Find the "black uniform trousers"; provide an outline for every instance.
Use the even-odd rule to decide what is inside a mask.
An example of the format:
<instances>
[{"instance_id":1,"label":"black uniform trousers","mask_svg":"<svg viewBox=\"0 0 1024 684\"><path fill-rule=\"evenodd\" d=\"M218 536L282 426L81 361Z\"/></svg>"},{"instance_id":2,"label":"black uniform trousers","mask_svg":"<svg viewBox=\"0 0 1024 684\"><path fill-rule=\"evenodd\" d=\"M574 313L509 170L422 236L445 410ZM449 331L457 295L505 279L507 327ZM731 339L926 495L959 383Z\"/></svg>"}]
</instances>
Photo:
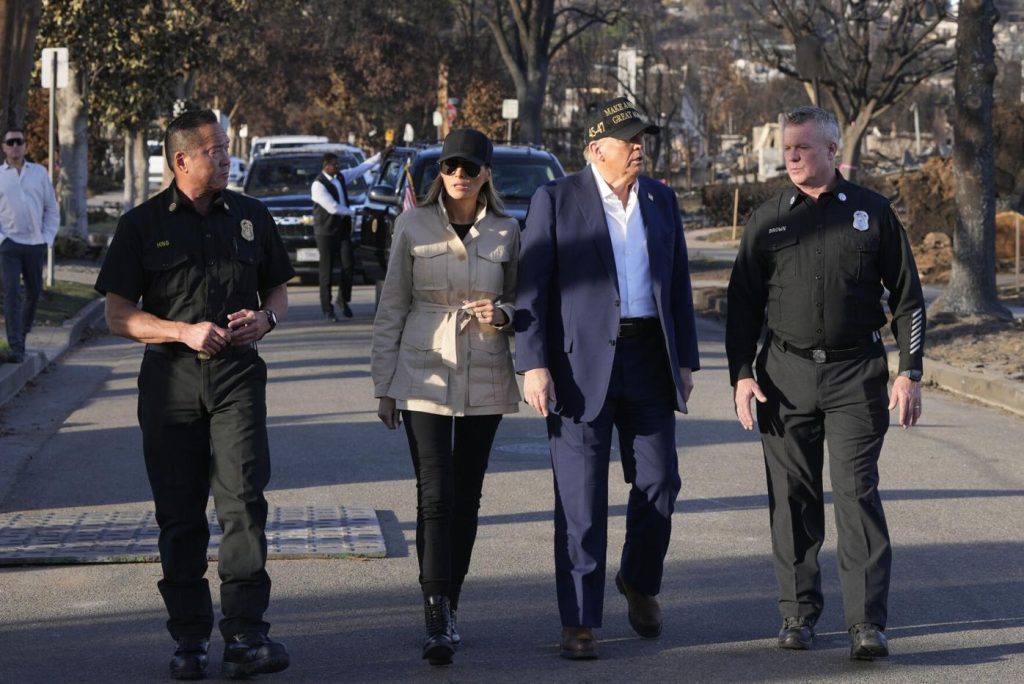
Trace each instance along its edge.
<instances>
[{"instance_id":1,"label":"black uniform trousers","mask_svg":"<svg viewBox=\"0 0 1024 684\"><path fill-rule=\"evenodd\" d=\"M637 336L618 338L607 395L601 411L592 422L581 422L551 413L547 419L555 492L555 522L554 549L557 599L562 626L602 627L606 567L609 463L613 428L617 429L624 480L631 485L626 511L626 535L619 568L625 583L642 593L657 596L661 588L663 565L671 534L671 515L681 486L675 443L674 390L661 329L656 327Z\"/></svg>"},{"instance_id":2,"label":"black uniform trousers","mask_svg":"<svg viewBox=\"0 0 1024 684\"><path fill-rule=\"evenodd\" d=\"M338 295L338 302L347 303L351 301L354 272L354 260L351 239L351 230L349 229L343 233L332 235L314 235L319 253L319 280L320 300L322 311L326 313L333 310L331 288L333 273L340 263L341 268Z\"/></svg>"},{"instance_id":3,"label":"black uniform trousers","mask_svg":"<svg viewBox=\"0 0 1024 684\"><path fill-rule=\"evenodd\" d=\"M492 444L502 416L498 414L455 417L416 411L402 411L417 481L417 510L416 547L420 570L419 582L424 596L443 595L449 597L453 607L457 609L460 592L469 568L478 525L478 515L483 483Z\"/></svg>"},{"instance_id":4,"label":"black uniform trousers","mask_svg":"<svg viewBox=\"0 0 1024 684\"><path fill-rule=\"evenodd\" d=\"M786 352L768 341L757 359L757 382L769 401L756 407L767 472L770 520L781 616L800 616L815 622L824 607L818 557L825 535L823 487L824 444L827 440L833 500L837 531L838 563L847 626L867 621L885 628L891 567L891 545L879 492L878 460L889 421L887 386L888 368L882 345L866 354L867 358L821 363Z\"/></svg>"},{"instance_id":5,"label":"black uniform trousers","mask_svg":"<svg viewBox=\"0 0 1024 684\"><path fill-rule=\"evenodd\" d=\"M262 617L268 606L271 582L265 568L267 549L264 531L268 508L263 493L271 475L266 427L266 365L253 348L230 348L209 361L198 360L194 352L146 352L140 369L138 413L142 430L145 460L160 529L159 548L164 578L157 584L170 616L166 626L174 639L185 636L208 637L213 627L213 611L206 574L209 532L205 507L212 487L217 515L222 531L218 566L223 617L219 625L225 640L237 633L269 630Z\"/></svg>"}]
</instances>

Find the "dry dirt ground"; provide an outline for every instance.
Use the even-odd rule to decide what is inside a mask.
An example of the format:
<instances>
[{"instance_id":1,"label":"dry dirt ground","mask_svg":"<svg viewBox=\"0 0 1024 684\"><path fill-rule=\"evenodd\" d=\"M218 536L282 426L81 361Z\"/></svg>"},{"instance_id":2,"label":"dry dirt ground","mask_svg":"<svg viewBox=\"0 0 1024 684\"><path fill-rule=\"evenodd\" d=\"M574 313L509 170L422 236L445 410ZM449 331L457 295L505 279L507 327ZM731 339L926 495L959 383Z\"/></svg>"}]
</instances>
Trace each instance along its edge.
<instances>
[{"instance_id":1,"label":"dry dirt ground","mask_svg":"<svg viewBox=\"0 0 1024 684\"><path fill-rule=\"evenodd\" d=\"M926 355L931 358L968 371L981 373L1019 382L1024 382L1024 321L1018 320L1010 322L964 319L956 322L929 324L926 334Z\"/></svg>"},{"instance_id":2,"label":"dry dirt ground","mask_svg":"<svg viewBox=\"0 0 1024 684\"><path fill-rule=\"evenodd\" d=\"M926 357L969 371L1024 383L1024 321L1001 322L966 319L955 322L930 322L926 334ZM728 281L732 269L715 262L694 260L691 264L691 275L694 280L711 280ZM1018 306L1024 305L1024 298L1016 296L1016 289L1004 288L1000 298L1006 304ZM894 342L892 336L886 331L887 345L892 349ZM925 279L931 282L945 282L933 277Z\"/></svg>"}]
</instances>

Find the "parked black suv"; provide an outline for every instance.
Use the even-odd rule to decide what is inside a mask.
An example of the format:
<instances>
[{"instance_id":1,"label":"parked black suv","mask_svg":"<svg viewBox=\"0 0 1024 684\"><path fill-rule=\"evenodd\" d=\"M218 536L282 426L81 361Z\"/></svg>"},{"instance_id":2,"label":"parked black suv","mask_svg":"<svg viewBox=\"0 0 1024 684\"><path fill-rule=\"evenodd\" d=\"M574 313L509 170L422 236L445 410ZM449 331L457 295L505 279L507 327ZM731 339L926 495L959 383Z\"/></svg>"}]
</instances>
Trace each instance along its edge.
<instances>
[{"instance_id":1,"label":"parked black suv","mask_svg":"<svg viewBox=\"0 0 1024 684\"><path fill-rule=\"evenodd\" d=\"M311 186L321 169L321 160L324 153L330 151L338 155L341 168L350 168L358 165L356 158L342 147L324 144L269 152L255 158L248 172L243 189L244 193L263 201L273 216L296 273L304 280L315 280L318 274L319 255L314 237L312 209ZM359 211L366 198L367 185L363 177L351 181L346 187L350 205L358 212L354 218L353 247L356 254L356 272L360 272L358 254L358 239Z\"/></svg>"},{"instance_id":2,"label":"parked black suv","mask_svg":"<svg viewBox=\"0 0 1024 684\"><path fill-rule=\"evenodd\" d=\"M421 201L430 185L439 172L440 144L423 147L395 147L383 161L364 205L360 227L360 259L368 279L382 281L386 270L394 222L403 209L403 199L410 176L417 200ZM522 145L495 146L491 164L494 184L504 202L506 212L515 218L523 225L530 200L537 187L565 175L562 165L552 153L537 147ZM409 174L404 173L408 161Z\"/></svg>"}]
</instances>

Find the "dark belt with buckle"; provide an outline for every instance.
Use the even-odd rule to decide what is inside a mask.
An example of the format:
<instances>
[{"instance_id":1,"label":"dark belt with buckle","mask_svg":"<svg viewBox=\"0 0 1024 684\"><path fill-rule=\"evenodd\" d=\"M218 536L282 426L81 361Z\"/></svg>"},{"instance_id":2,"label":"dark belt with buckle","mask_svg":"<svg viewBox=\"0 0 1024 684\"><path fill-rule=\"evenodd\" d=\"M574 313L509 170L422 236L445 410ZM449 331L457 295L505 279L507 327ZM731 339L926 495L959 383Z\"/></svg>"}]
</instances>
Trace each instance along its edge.
<instances>
[{"instance_id":1,"label":"dark belt with buckle","mask_svg":"<svg viewBox=\"0 0 1024 684\"><path fill-rule=\"evenodd\" d=\"M229 358L240 357L256 350L256 342L243 346L227 346L214 356L194 350L183 343L175 342L167 343L146 343L145 351L150 351L164 355L195 358L204 361L213 358Z\"/></svg>"},{"instance_id":2,"label":"dark belt with buckle","mask_svg":"<svg viewBox=\"0 0 1024 684\"><path fill-rule=\"evenodd\" d=\"M618 337L621 338L633 337L649 331L660 329L660 323L657 317L643 317L641 318L626 318L620 319L618 330Z\"/></svg>"},{"instance_id":3,"label":"dark belt with buckle","mask_svg":"<svg viewBox=\"0 0 1024 684\"><path fill-rule=\"evenodd\" d=\"M773 338L772 343L784 352L792 354L805 359L811 360L818 364L850 360L877 355L882 348L880 339L873 339L855 347L840 349L802 349ZM871 337L876 337L877 333Z\"/></svg>"}]
</instances>

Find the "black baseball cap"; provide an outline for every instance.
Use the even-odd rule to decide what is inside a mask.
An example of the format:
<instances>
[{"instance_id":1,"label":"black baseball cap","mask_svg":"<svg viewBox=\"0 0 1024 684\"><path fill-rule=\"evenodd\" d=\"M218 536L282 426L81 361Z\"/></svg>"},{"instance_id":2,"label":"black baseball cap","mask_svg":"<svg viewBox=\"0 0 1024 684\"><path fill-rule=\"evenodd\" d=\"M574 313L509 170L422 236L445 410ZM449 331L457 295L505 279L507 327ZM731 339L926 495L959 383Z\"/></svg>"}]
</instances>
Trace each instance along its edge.
<instances>
[{"instance_id":1,"label":"black baseball cap","mask_svg":"<svg viewBox=\"0 0 1024 684\"><path fill-rule=\"evenodd\" d=\"M606 137L610 137L627 141L642 133L651 134L656 134L660 131L659 127L646 121L640 112L631 101L624 97L618 97L602 103L594 112L587 134L587 142Z\"/></svg>"},{"instance_id":2,"label":"black baseball cap","mask_svg":"<svg viewBox=\"0 0 1024 684\"><path fill-rule=\"evenodd\" d=\"M492 159L493 145L486 135L473 129L464 128L452 130L445 139L438 162L442 162L448 159L457 158L464 159L482 166L489 165Z\"/></svg>"}]
</instances>

